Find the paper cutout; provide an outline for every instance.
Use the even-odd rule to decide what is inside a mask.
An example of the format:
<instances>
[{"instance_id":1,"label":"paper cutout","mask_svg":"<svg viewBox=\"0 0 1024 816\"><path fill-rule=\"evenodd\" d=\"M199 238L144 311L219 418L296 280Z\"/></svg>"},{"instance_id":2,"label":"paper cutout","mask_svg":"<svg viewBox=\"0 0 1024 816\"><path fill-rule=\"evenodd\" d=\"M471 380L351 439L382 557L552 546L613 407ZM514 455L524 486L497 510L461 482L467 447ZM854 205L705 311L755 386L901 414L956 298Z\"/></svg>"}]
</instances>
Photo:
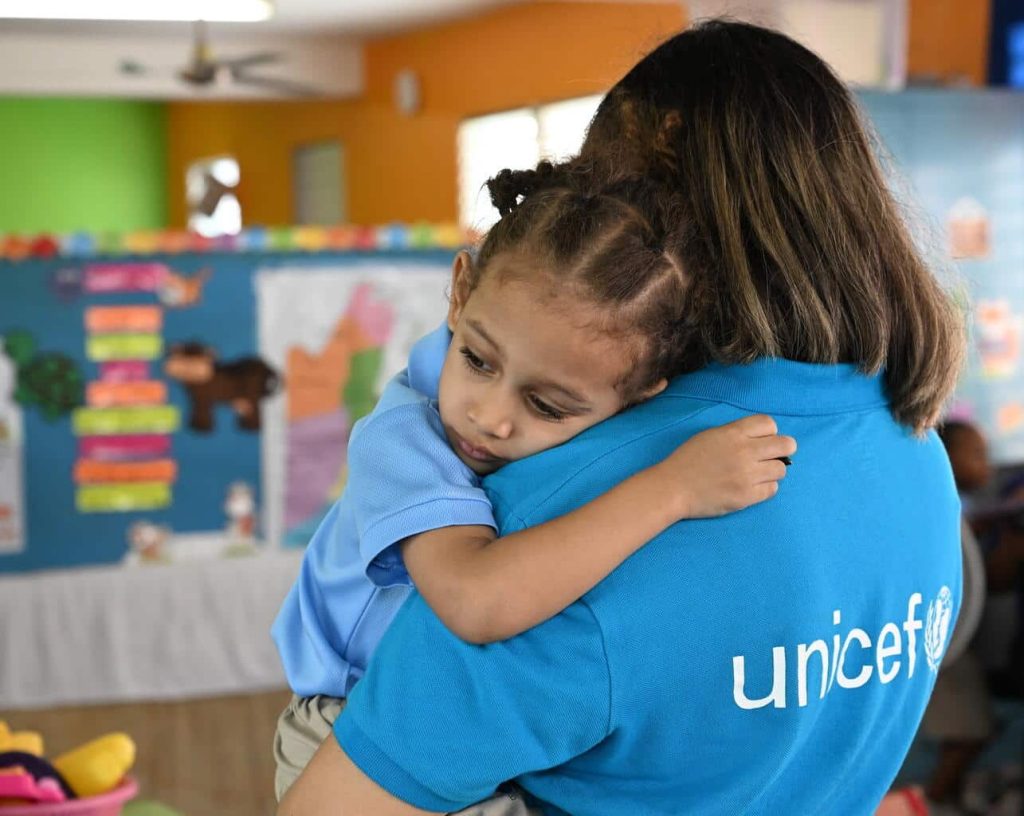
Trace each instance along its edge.
<instances>
[{"instance_id":1,"label":"paper cutout","mask_svg":"<svg viewBox=\"0 0 1024 816\"><path fill-rule=\"evenodd\" d=\"M253 227L234 235L207 238L193 233L177 231L149 231L125 233L78 233L55 236L0 236L0 258L19 260L30 257L91 258L100 255L145 255L157 253L260 252L269 250L318 252L324 250L336 251L402 249L456 249L476 242L480 235L453 224L414 223L410 225L394 224L375 226L342 225L334 227ZM141 291L117 287L94 291ZM102 286L112 285L105 281Z\"/></svg>"},{"instance_id":2,"label":"paper cutout","mask_svg":"<svg viewBox=\"0 0 1024 816\"><path fill-rule=\"evenodd\" d=\"M172 433L178 429L180 421L179 409L174 406L154 406L148 407L96 408L78 408L73 415L73 428L75 434L81 436L105 435L163 434Z\"/></svg>"},{"instance_id":3,"label":"paper cutout","mask_svg":"<svg viewBox=\"0 0 1024 816\"><path fill-rule=\"evenodd\" d=\"M238 415L238 428L255 431L261 427L260 402L277 391L280 386L279 377L273 369L257 357L248 357L222 363L216 361L216 352L210 347L198 342L176 343L170 348L164 366L165 375L182 383L192 403L192 411L188 427L200 432L208 432L214 429L213 407L217 402L228 403Z\"/></svg>"},{"instance_id":4,"label":"paper cutout","mask_svg":"<svg viewBox=\"0 0 1024 816\"><path fill-rule=\"evenodd\" d=\"M84 290L89 293L96 294L119 292L153 292L158 291L168 270L164 263L117 263L115 264L90 264L85 267Z\"/></svg>"},{"instance_id":5,"label":"paper cutout","mask_svg":"<svg viewBox=\"0 0 1024 816\"><path fill-rule=\"evenodd\" d=\"M4 342L0 339L0 555L20 552L24 549L26 537L26 521L24 505L24 435L22 410L14 399L16 384L16 364L4 351Z\"/></svg>"},{"instance_id":6,"label":"paper cutout","mask_svg":"<svg viewBox=\"0 0 1024 816\"><path fill-rule=\"evenodd\" d=\"M88 359L95 361L124 360L152 360L161 357L163 352L163 340L159 335L147 334L105 334L88 337L86 341L86 355Z\"/></svg>"},{"instance_id":7,"label":"paper cutout","mask_svg":"<svg viewBox=\"0 0 1024 816\"><path fill-rule=\"evenodd\" d=\"M136 484L100 485L84 485L78 488L76 495L76 506L80 512L124 512L163 509L171 505L171 490L169 485L164 483L134 483Z\"/></svg>"},{"instance_id":8,"label":"paper cutout","mask_svg":"<svg viewBox=\"0 0 1024 816\"><path fill-rule=\"evenodd\" d=\"M999 406L996 415L996 423L998 431L1001 435L1010 435L1020 430L1024 425L1024 404L1015 401Z\"/></svg>"},{"instance_id":9,"label":"paper cutout","mask_svg":"<svg viewBox=\"0 0 1024 816\"><path fill-rule=\"evenodd\" d=\"M83 284L81 270L74 267L62 267L52 273L50 279L50 290L60 302L70 303L81 297Z\"/></svg>"},{"instance_id":10,"label":"paper cutout","mask_svg":"<svg viewBox=\"0 0 1024 816\"><path fill-rule=\"evenodd\" d=\"M983 205L972 197L964 197L957 200L947 214L948 245L951 256L958 259L979 259L989 257L992 249L992 233L989 213Z\"/></svg>"},{"instance_id":11,"label":"paper cutout","mask_svg":"<svg viewBox=\"0 0 1024 816\"><path fill-rule=\"evenodd\" d=\"M143 405L160 405L167 401L167 384L161 381L144 381L112 382L94 381L87 384L86 401L90 407L105 407Z\"/></svg>"},{"instance_id":12,"label":"paper cutout","mask_svg":"<svg viewBox=\"0 0 1024 816\"><path fill-rule=\"evenodd\" d=\"M1022 319L1020 314L1014 312L1009 301L1004 298L989 300L982 300L977 303L975 314L976 342L981 364L981 374L985 379L1005 379L1013 376L1017 368L1021 350Z\"/></svg>"},{"instance_id":13,"label":"paper cutout","mask_svg":"<svg viewBox=\"0 0 1024 816\"><path fill-rule=\"evenodd\" d=\"M85 326L87 331L97 334L110 333L159 333L163 325L163 311L157 306L105 306L103 307L91 307L85 311Z\"/></svg>"},{"instance_id":14,"label":"paper cutout","mask_svg":"<svg viewBox=\"0 0 1024 816\"><path fill-rule=\"evenodd\" d=\"M74 471L74 479L76 483L83 484L99 483L146 482L171 484L176 480L178 472L177 462L167 459L144 462L108 462L85 459L77 461Z\"/></svg>"},{"instance_id":15,"label":"paper cutout","mask_svg":"<svg viewBox=\"0 0 1024 816\"><path fill-rule=\"evenodd\" d=\"M204 286L212 275L212 269L208 267L191 276L180 275L168 270L161 284L158 294L160 301L165 305L171 308L184 308L196 306L201 300Z\"/></svg>"},{"instance_id":16,"label":"paper cutout","mask_svg":"<svg viewBox=\"0 0 1024 816\"><path fill-rule=\"evenodd\" d=\"M123 461L157 459L167 456L171 450L171 438L166 435L132 435L124 436L113 435L109 436L88 436L79 438L79 458L103 461Z\"/></svg>"},{"instance_id":17,"label":"paper cutout","mask_svg":"<svg viewBox=\"0 0 1024 816\"><path fill-rule=\"evenodd\" d=\"M14 392L14 400L24 406L36 406L47 420L55 420L82 404L84 377L76 362L63 354L51 352L38 352L36 342L31 333L19 329L8 333L4 338L5 353L13 360L17 369L17 386Z\"/></svg>"},{"instance_id":18,"label":"paper cutout","mask_svg":"<svg viewBox=\"0 0 1024 816\"><path fill-rule=\"evenodd\" d=\"M139 360L116 360L100 363L100 380L107 382L125 382L147 380L150 376L150 367L147 362Z\"/></svg>"}]
</instances>

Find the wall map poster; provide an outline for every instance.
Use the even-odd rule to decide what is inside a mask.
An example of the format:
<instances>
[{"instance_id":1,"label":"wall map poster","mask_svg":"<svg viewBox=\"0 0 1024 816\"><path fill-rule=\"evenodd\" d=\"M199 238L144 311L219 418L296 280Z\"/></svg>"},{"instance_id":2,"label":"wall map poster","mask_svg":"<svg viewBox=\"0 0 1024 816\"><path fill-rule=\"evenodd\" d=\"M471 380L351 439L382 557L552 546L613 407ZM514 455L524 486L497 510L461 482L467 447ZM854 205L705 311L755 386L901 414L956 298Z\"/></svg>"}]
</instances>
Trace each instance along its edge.
<instances>
[{"instance_id":1,"label":"wall map poster","mask_svg":"<svg viewBox=\"0 0 1024 816\"><path fill-rule=\"evenodd\" d=\"M403 368L414 341L438 326L448 310L445 292L451 274L447 265L402 265L381 261L341 269L305 270L276 269L257 273L258 344L261 358L283 375L284 393L266 399L262 442L263 486L268 537L286 547L304 547L331 504L340 496L346 481L346 450L352 425L372 409L385 381Z\"/></svg>"}]
</instances>

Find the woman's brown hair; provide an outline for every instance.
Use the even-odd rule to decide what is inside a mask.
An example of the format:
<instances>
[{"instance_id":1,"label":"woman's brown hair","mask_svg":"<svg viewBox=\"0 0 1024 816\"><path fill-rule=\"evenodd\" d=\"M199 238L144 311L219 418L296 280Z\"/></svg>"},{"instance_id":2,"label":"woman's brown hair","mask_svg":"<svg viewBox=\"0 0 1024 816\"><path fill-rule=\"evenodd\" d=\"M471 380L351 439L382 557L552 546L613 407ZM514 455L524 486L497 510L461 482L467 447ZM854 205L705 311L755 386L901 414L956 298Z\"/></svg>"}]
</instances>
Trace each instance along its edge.
<instances>
[{"instance_id":1,"label":"woman's brown hair","mask_svg":"<svg viewBox=\"0 0 1024 816\"><path fill-rule=\"evenodd\" d=\"M668 40L639 63L606 95L590 127L581 160L599 164L605 174L643 173L679 194L680 218L689 225L679 252L691 283L680 336L686 368L695 369L709 362L743 363L767 356L817 363L853 363L866 373L883 372L893 417L919 432L934 424L960 373L964 342L961 316L919 255L873 153L869 137L851 94L823 61L806 48L778 32L743 23L717 20L703 23Z\"/></svg>"}]
</instances>

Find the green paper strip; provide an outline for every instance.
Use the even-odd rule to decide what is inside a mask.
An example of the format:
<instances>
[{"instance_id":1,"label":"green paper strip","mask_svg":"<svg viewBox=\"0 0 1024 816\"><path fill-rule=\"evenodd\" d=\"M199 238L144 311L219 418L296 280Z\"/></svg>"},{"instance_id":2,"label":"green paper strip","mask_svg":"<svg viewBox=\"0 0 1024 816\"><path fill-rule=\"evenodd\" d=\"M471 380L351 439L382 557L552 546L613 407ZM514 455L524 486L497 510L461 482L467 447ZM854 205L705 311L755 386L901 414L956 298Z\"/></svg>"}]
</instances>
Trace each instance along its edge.
<instances>
[{"instance_id":1,"label":"green paper strip","mask_svg":"<svg viewBox=\"0 0 1024 816\"><path fill-rule=\"evenodd\" d=\"M140 406L136 407L102 408L77 408L73 415L73 432L78 436L134 434L165 434L172 433L178 429L180 422L180 412L176 406Z\"/></svg>"},{"instance_id":2,"label":"green paper strip","mask_svg":"<svg viewBox=\"0 0 1024 816\"><path fill-rule=\"evenodd\" d=\"M161 357L163 353L163 341L159 335L149 334L101 334L88 337L86 343L86 354L88 359L99 362L114 360L152 360Z\"/></svg>"},{"instance_id":3,"label":"green paper strip","mask_svg":"<svg viewBox=\"0 0 1024 816\"><path fill-rule=\"evenodd\" d=\"M77 491L76 502L79 512L124 512L161 509L169 507L171 503L171 490L169 484L142 482L133 484L98 484L81 486Z\"/></svg>"}]
</instances>

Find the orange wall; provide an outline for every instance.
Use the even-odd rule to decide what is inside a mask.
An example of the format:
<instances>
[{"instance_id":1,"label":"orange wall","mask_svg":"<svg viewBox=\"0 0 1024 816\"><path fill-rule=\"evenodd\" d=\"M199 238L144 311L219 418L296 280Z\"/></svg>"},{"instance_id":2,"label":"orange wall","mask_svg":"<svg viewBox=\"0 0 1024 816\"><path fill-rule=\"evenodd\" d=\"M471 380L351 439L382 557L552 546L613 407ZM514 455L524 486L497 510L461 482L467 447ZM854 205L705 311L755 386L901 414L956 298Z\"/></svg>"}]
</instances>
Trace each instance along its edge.
<instances>
[{"instance_id":1,"label":"orange wall","mask_svg":"<svg viewBox=\"0 0 1024 816\"><path fill-rule=\"evenodd\" d=\"M986 81L989 32L991 20L991 4L986 0L909 0L909 26L908 73L911 79L917 78L984 86Z\"/></svg>"},{"instance_id":2,"label":"orange wall","mask_svg":"<svg viewBox=\"0 0 1024 816\"><path fill-rule=\"evenodd\" d=\"M366 93L353 101L242 103L173 103L168 112L169 212L172 226L184 225L184 174L188 163L220 153L234 154L241 163L243 215L247 224L281 224L293 221L291 158L294 147L323 140L341 140L346 152L349 219L357 223L425 220L443 222L457 219L456 128L463 117L604 91L640 56L686 23L680 3L527 2L468 19L374 41L366 44ZM965 77L975 84L984 84L989 21L989 2L959 0L910 0L908 69L911 76ZM397 114L391 100L393 77L402 68L415 69L421 80L423 107L413 118Z\"/></svg>"},{"instance_id":3,"label":"orange wall","mask_svg":"<svg viewBox=\"0 0 1024 816\"><path fill-rule=\"evenodd\" d=\"M474 18L373 41L366 46L366 93L355 101L244 103L172 103L168 114L169 210L172 227L184 225L184 174L188 163L225 152L238 157L243 180L239 192L246 224L280 224L292 222L291 155L296 146L334 138L345 144L349 219L357 223L379 223L394 220L456 221L457 215L456 134L458 123L467 116L605 91L643 54L686 23L681 6L673 3L535 2L500 9ZM412 118L397 114L391 101L394 74L408 67L421 77L422 110Z\"/></svg>"}]
</instances>

